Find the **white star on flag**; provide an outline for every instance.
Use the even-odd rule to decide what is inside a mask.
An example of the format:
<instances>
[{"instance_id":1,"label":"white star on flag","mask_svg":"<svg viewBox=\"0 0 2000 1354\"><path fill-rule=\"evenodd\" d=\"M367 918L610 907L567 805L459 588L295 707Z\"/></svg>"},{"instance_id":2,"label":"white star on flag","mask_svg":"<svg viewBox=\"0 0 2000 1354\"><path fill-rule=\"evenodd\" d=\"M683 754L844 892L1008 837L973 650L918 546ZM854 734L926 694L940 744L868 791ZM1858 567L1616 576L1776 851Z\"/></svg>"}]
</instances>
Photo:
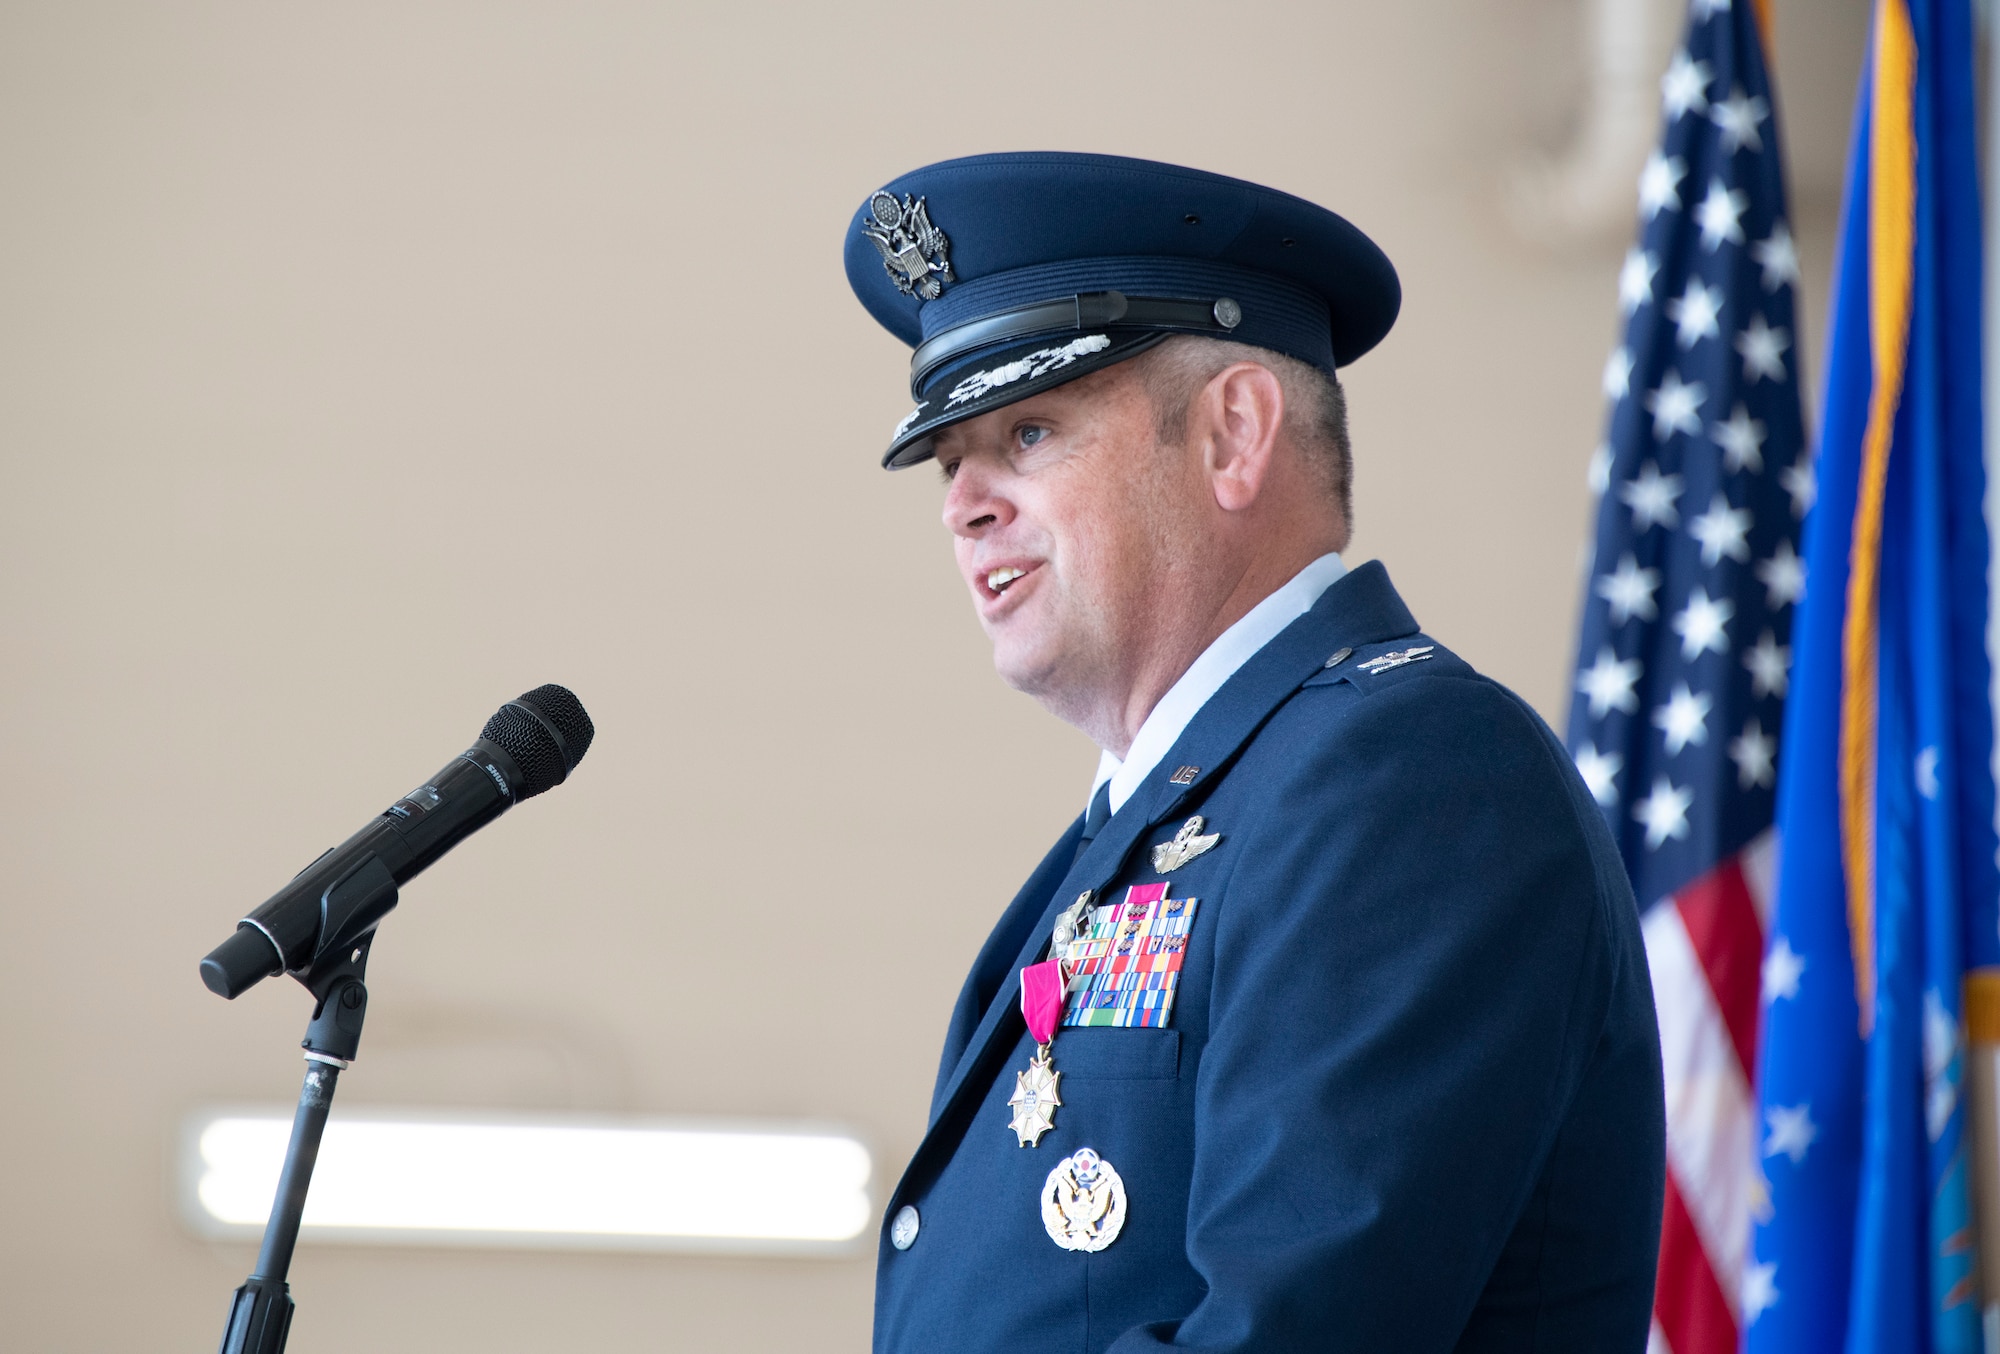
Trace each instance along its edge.
<instances>
[{"instance_id":1,"label":"white star on flag","mask_svg":"<svg viewBox=\"0 0 2000 1354\"><path fill-rule=\"evenodd\" d=\"M1795 518L1802 520L1816 500L1816 477L1811 461L1803 459L1779 473L1781 485L1792 498L1792 508Z\"/></svg>"},{"instance_id":2,"label":"white star on flag","mask_svg":"<svg viewBox=\"0 0 2000 1354\"><path fill-rule=\"evenodd\" d=\"M1744 404L1737 402L1728 421L1710 426L1710 438L1724 453L1726 467L1731 473L1762 472L1762 446L1766 433L1765 423L1751 418Z\"/></svg>"},{"instance_id":3,"label":"white star on flag","mask_svg":"<svg viewBox=\"0 0 2000 1354\"><path fill-rule=\"evenodd\" d=\"M1710 510L1690 521L1689 532L1700 544L1703 564L1710 567L1717 565L1724 556L1742 562L1750 557L1747 534L1752 524L1752 514L1746 509L1733 509L1719 491L1712 500Z\"/></svg>"},{"instance_id":4,"label":"white star on flag","mask_svg":"<svg viewBox=\"0 0 2000 1354\"><path fill-rule=\"evenodd\" d=\"M1782 999L1791 999L1797 996L1801 977L1807 966L1807 961L1792 950L1786 937L1779 935L1764 959L1761 970L1762 997L1765 1004Z\"/></svg>"},{"instance_id":5,"label":"white star on flag","mask_svg":"<svg viewBox=\"0 0 2000 1354\"><path fill-rule=\"evenodd\" d=\"M1654 595L1661 583L1660 570L1639 566L1634 555L1628 552L1622 555L1615 571L1598 578L1595 589L1598 595L1608 603L1612 624L1625 625L1635 616L1645 621L1653 621L1658 615Z\"/></svg>"},{"instance_id":6,"label":"white star on flag","mask_svg":"<svg viewBox=\"0 0 2000 1354\"><path fill-rule=\"evenodd\" d=\"M1613 352L1607 360L1602 377L1602 391L1608 399L1621 399L1627 394L1634 365L1633 359L1626 348L1620 347Z\"/></svg>"},{"instance_id":7,"label":"white star on flag","mask_svg":"<svg viewBox=\"0 0 2000 1354\"><path fill-rule=\"evenodd\" d=\"M1788 684L1789 648L1778 644L1772 631L1767 629L1761 635L1756 645L1746 651L1743 661L1752 678L1753 693L1757 698L1782 697L1786 694Z\"/></svg>"},{"instance_id":8,"label":"white star on flag","mask_svg":"<svg viewBox=\"0 0 2000 1354\"><path fill-rule=\"evenodd\" d=\"M1692 590L1687 607L1675 616L1671 623L1675 632L1682 637L1682 660L1691 662L1705 651L1727 652L1728 644L1725 627L1734 614L1734 603L1726 598L1710 599L1704 588L1697 587Z\"/></svg>"},{"instance_id":9,"label":"white star on flag","mask_svg":"<svg viewBox=\"0 0 2000 1354\"><path fill-rule=\"evenodd\" d=\"M1726 156L1745 146L1760 153L1762 148L1758 125L1768 113L1768 103L1760 96L1747 96L1740 86L1735 86L1730 98L1719 102L1709 113L1717 128L1722 149Z\"/></svg>"},{"instance_id":10,"label":"white star on flag","mask_svg":"<svg viewBox=\"0 0 2000 1354\"><path fill-rule=\"evenodd\" d=\"M1668 315L1676 325L1676 342L1682 350L1690 349L1703 338L1719 336L1718 320L1723 302L1722 290L1706 288L1699 280L1691 277L1681 297L1671 300L1667 306Z\"/></svg>"},{"instance_id":11,"label":"white star on flag","mask_svg":"<svg viewBox=\"0 0 2000 1354\"><path fill-rule=\"evenodd\" d=\"M1739 788L1745 790L1770 786L1774 780L1777 745L1775 737L1764 733L1758 720L1753 717L1747 721L1740 735L1731 741L1728 752L1737 767Z\"/></svg>"},{"instance_id":12,"label":"white star on flag","mask_svg":"<svg viewBox=\"0 0 2000 1354\"><path fill-rule=\"evenodd\" d=\"M1601 650L1593 666L1579 673L1577 689L1588 698L1593 718L1603 718L1612 708L1628 714L1635 711L1639 703L1633 689L1642 671L1642 665L1637 659L1620 661L1609 647Z\"/></svg>"},{"instance_id":13,"label":"white star on flag","mask_svg":"<svg viewBox=\"0 0 2000 1354\"><path fill-rule=\"evenodd\" d=\"M1650 155L1642 171L1639 186L1640 213L1646 221L1651 222L1661 210L1679 210L1682 204L1677 187L1686 174L1686 163L1678 157L1664 157L1656 148Z\"/></svg>"},{"instance_id":14,"label":"white star on flag","mask_svg":"<svg viewBox=\"0 0 2000 1354\"><path fill-rule=\"evenodd\" d=\"M1593 452L1587 471L1587 484L1593 496L1601 496L1608 487L1613 459L1613 452L1608 443L1600 443Z\"/></svg>"},{"instance_id":15,"label":"white star on flag","mask_svg":"<svg viewBox=\"0 0 2000 1354\"><path fill-rule=\"evenodd\" d=\"M1663 732L1666 750L1669 755L1677 755L1689 744L1701 745L1707 741L1706 717L1712 706L1712 700L1707 694L1693 694L1685 682L1678 682L1668 701L1654 711L1652 723Z\"/></svg>"},{"instance_id":16,"label":"white star on flag","mask_svg":"<svg viewBox=\"0 0 2000 1354\"><path fill-rule=\"evenodd\" d=\"M1691 6L1692 16L1695 22L1705 22L1717 13L1726 12L1730 9L1730 0L1694 0Z\"/></svg>"},{"instance_id":17,"label":"white star on flag","mask_svg":"<svg viewBox=\"0 0 2000 1354\"><path fill-rule=\"evenodd\" d=\"M1782 1154L1788 1156L1795 1165L1802 1162L1818 1131L1811 1120L1809 1103L1790 1107L1774 1106L1765 1112L1770 1131L1764 1146L1763 1155L1768 1158Z\"/></svg>"},{"instance_id":18,"label":"white star on flag","mask_svg":"<svg viewBox=\"0 0 2000 1354\"><path fill-rule=\"evenodd\" d=\"M1690 111L1706 111L1708 107L1706 88L1713 76L1708 63L1691 60L1684 47L1676 51L1661 81L1663 115L1670 120L1676 120Z\"/></svg>"},{"instance_id":19,"label":"white star on flag","mask_svg":"<svg viewBox=\"0 0 2000 1354\"><path fill-rule=\"evenodd\" d=\"M1945 1005L1938 989L1932 986L1925 991L1923 999L1923 1057L1925 1080L1925 1112L1927 1133L1932 1144L1938 1141L1957 1106L1957 1079L1949 1074L1950 1066L1962 1052L1963 1040L1958 1019Z\"/></svg>"},{"instance_id":20,"label":"white star on flag","mask_svg":"<svg viewBox=\"0 0 2000 1354\"><path fill-rule=\"evenodd\" d=\"M1781 286L1798 283L1800 277L1799 262L1794 241L1785 222L1778 221L1767 238L1751 246L1752 257L1760 265L1763 290L1775 293Z\"/></svg>"},{"instance_id":21,"label":"white star on flag","mask_svg":"<svg viewBox=\"0 0 2000 1354\"><path fill-rule=\"evenodd\" d=\"M1742 355L1745 381L1752 384L1761 379L1783 381L1786 377L1784 354L1790 345L1788 331L1782 327L1772 328L1761 314L1755 314L1734 341L1735 349Z\"/></svg>"},{"instance_id":22,"label":"white star on flag","mask_svg":"<svg viewBox=\"0 0 2000 1354\"><path fill-rule=\"evenodd\" d=\"M1669 839L1680 840L1689 834L1687 814L1694 797L1691 790L1674 787L1665 776L1657 778L1650 794L1634 806L1634 818L1645 826L1647 847L1656 850Z\"/></svg>"},{"instance_id":23,"label":"white star on flag","mask_svg":"<svg viewBox=\"0 0 2000 1354\"><path fill-rule=\"evenodd\" d=\"M1644 401L1647 411L1653 415L1653 433L1656 440L1665 441L1677 431L1691 435L1698 435L1700 428L1699 409L1707 391L1701 382L1684 382L1677 371L1669 369L1664 375L1658 388L1646 394Z\"/></svg>"},{"instance_id":24,"label":"white star on flag","mask_svg":"<svg viewBox=\"0 0 2000 1354\"><path fill-rule=\"evenodd\" d=\"M1775 1305L1781 1297L1775 1283L1776 1263L1756 1263L1746 1267L1741 1287L1741 1303L1746 1325L1754 1324L1764 1311Z\"/></svg>"},{"instance_id":25,"label":"white star on flag","mask_svg":"<svg viewBox=\"0 0 2000 1354\"><path fill-rule=\"evenodd\" d=\"M1742 243L1745 238L1740 219L1748 207L1747 194L1727 188L1720 178L1712 178L1707 195L1695 210L1695 219L1700 229L1703 246L1712 252L1724 242Z\"/></svg>"},{"instance_id":26,"label":"white star on flag","mask_svg":"<svg viewBox=\"0 0 2000 1354\"><path fill-rule=\"evenodd\" d=\"M1635 246L1628 251L1619 274L1619 294L1622 313L1629 316L1641 305L1652 300L1652 281L1659 268L1659 263L1652 255Z\"/></svg>"},{"instance_id":27,"label":"white star on flag","mask_svg":"<svg viewBox=\"0 0 2000 1354\"><path fill-rule=\"evenodd\" d=\"M1805 564L1794 549L1789 538L1781 538L1771 558L1761 562L1755 568L1756 577L1765 585L1767 592L1767 604L1773 609L1799 602L1802 598L1806 582Z\"/></svg>"},{"instance_id":28,"label":"white star on flag","mask_svg":"<svg viewBox=\"0 0 2000 1354\"><path fill-rule=\"evenodd\" d=\"M1656 524L1670 528L1678 527L1679 520L1676 502L1682 491L1682 477L1678 475L1662 475L1656 463L1647 460L1636 477L1619 487L1619 499L1632 510L1635 531L1643 531Z\"/></svg>"},{"instance_id":29,"label":"white star on flag","mask_svg":"<svg viewBox=\"0 0 2000 1354\"><path fill-rule=\"evenodd\" d=\"M1623 764L1623 756L1615 752L1599 753L1593 743L1586 742L1575 756L1575 763L1582 778L1596 801L1602 805L1615 804L1617 797L1615 779Z\"/></svg>"},{"instance_id":30,"label":"white star on flag","mask_svg":"<svg viewBox=\"0 0 2000 1354\"><path fill-rule=\"evenodd\" d=\"M1941 791L1938 769L1941 754L1937 746L1927 746L1918 753L1914 766L1914 778L1919 792L1926 800L1936 801Z\"/></svg>"}]
</instances>

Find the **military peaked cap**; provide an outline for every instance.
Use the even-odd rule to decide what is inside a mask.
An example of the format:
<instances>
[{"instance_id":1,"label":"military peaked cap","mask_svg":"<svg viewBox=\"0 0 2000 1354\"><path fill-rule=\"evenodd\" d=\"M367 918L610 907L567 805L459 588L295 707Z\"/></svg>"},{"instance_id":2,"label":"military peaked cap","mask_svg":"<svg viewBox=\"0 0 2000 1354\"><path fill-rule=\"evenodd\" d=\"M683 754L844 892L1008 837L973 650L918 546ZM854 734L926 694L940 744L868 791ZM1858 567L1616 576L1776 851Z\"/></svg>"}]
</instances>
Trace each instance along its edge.
<instances>
[{"instance_id":1,"label":"military peaked cap","mask_svg":"<svg viewBox=\"0 0 2000 1354\"><path fill-rule=\"evenodd\" d=\"M1329 373L1365 353L1389 331L1400 305L1395 269L1376 245L1342 217L1303 199L1234 178L1167 164L1115 156L1041 152L976 156L926 165L884 186L860 205L844 246L847 277L862 303L883 326L912 347L911 392L918 405L896 429L883 464L896 469L928 459L936 431L1136 355L1176 333L1203 334L1288 354Z\"/></svg>"}]
</instances>

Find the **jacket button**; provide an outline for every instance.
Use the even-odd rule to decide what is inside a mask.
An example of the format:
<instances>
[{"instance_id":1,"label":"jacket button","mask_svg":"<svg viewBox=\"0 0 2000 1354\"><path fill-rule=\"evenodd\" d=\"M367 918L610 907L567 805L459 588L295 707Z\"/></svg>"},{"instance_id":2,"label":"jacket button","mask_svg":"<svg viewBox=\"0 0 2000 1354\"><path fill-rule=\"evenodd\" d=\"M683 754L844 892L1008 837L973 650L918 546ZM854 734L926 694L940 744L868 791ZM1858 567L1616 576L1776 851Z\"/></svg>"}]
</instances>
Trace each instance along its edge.
<instances>
[{"instance_id":1,"label":"jacket button","mask_svg":"<svg viewBox=\"0 0 2000 1354\"><path fill-rule=\"evenodd\" d=\"M896 1250L905 1251L913 1244L920 1230L920 1218L918 1212L913 1206L906 1205L899 1209L892 1221L890 1232L891 1243Z\"/></svg>"}]
</instances>

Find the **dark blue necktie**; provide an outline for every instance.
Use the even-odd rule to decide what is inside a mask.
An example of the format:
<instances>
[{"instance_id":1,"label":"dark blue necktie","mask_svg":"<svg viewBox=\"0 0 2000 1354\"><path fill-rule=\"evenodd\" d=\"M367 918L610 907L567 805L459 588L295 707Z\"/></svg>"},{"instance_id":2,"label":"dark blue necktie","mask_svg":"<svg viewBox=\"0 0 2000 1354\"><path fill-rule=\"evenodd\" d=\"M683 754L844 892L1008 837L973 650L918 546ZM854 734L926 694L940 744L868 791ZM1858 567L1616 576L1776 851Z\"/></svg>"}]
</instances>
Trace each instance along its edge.
<instances>
[{"instance_id":1,"label":"dark blue necktie","mask_svg":"<svg viewBox=\"0 0 2000 1354\"><path fill-rule=\"evenodd\" d=\"M1095 837L1112 816L1109 779L1099 786L1091 801L1086 814L1082 832L1078 842L1075 859L1079 859Z\"/></svg>"}]
</instances>

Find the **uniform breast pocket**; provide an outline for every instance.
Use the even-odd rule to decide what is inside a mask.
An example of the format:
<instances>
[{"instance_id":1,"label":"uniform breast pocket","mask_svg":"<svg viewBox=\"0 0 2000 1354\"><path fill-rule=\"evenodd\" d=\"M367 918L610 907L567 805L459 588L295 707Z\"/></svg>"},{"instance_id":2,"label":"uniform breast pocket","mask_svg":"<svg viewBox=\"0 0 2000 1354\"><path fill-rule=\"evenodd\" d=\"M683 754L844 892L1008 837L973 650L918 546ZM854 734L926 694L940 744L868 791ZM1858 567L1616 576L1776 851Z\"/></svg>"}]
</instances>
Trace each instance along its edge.
<instances>
[{"instance_id":1,"label":"uniform breast pocket","mask_svg":"<svg viewBox=\"0 0 2000 1354\"><path fill-rule=\"evenodd\" d=\"M1053 1047L1053 1062L1069 1081L1172 1081L1179 1076L1180 1031L1173 1029L1121 1028L1068 1028L1060 1031Z\"/></svg>"}]
</instances>

